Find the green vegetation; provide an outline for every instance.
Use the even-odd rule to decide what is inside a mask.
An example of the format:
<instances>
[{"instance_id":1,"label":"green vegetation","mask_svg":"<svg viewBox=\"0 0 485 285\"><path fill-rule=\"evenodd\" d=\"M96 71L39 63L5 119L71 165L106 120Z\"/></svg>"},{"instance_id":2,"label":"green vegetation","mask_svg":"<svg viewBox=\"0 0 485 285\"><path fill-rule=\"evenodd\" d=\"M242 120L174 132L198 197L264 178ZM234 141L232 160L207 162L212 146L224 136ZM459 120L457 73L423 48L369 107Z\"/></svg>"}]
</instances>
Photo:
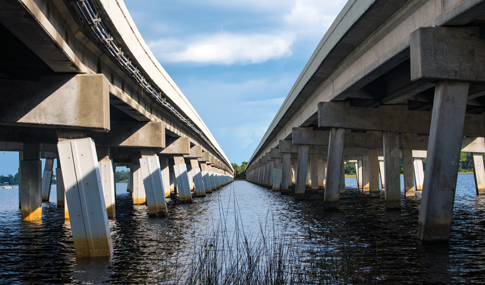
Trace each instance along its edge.
<instances>
[{"instance_id":1,"label":"green vegetation","mask_svg":"<svg viewBox=\"0 0 485 285\"><path fill-rule=\"evenodd\" d=\"M123 171L116 171L115 176L115 182L118 183L128 183L130 173L131 172L122 170Z\"/></svg>"},{"instance_id":2,"label":"green vegetation","mask_svg":"<svg viewBox=\"0 0 485 285\"><path fill-rule=\"evenodd\" d=\"M0 175L0 184L3 185L5 184L5 182L9 184L10 185L17 185L18 183L18 173L14 175L10 174L6 176Z\"/></svg>"},{"instance_id":3,"label":"green vegetation","mask_svg":"<svg viewBox=\"0 0 485 285\"><path fill-rule=\"evenodd\" d=\"M241 163L241 166L240 166L235 163L231 163L232 166L234 170L235 174L235 179L244 179L245 175L244 173L247 165L248 163L249 162L245 161Z\"/></svg>"}]
</instances>

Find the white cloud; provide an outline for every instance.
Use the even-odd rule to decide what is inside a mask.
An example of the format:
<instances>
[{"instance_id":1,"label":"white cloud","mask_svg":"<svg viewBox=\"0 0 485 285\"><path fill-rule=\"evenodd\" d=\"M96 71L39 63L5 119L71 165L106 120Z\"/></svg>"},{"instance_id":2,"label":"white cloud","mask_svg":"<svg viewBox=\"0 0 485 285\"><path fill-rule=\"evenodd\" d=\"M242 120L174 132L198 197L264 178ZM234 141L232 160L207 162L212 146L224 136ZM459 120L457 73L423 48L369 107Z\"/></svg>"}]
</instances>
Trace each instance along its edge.
<instances>
[{"instance_id":1,"label":"white cloud","mask_svg":"<svg viewBox=\"0 0 485 285\"><path fill-rule=\"evenodd\" d=\"M218 135L221 137L229 138L231 145L238 148L245 149L250 145L261 140L267 129L267 127L262 127L240 126L232 126L230 127L224 127L218 129Z\"/></svg>"},{"instance_id":2,"label":"white cloud","mask_svg":"<svg viewBox=\"0 0 485 285\"><path fill-rule=\"evenodd\" d=\"M157 57L163 62L189 62L219 64L225 64L227 65L236 63L251 64L259 63L274 59L291 56L292 52L291 47L293 43L293 37L289 34L278 35L264 34L242 34L220 33L215 35L203 36L198 36L194 39L185 41L170 39L165 41L164 39L148 43L148 44Z\"/></svg>"},{"instance_id":3,"label":"white cloud","mask_svg":"<svg viewBox=\"0 0 485 285\"><path fill-rule=\"evenodd\" d=\"M253 106L263 107L272 106L281 106L285 99L285 97L281 97L279 98L274 98L265 100L255 101L249 101L243 102L244 105Z\"/></svg>"},{"instance_id":4,"label":"white cloud","mask_svg":"<svg viewBox=\"0 0 485 285\"><path fill-rule=\"evenodd\" d=\"M296 0L293 7L289 13L285 14L284 19L292 28L296 32L306 34L319 34L323 37L323 34L331 25L341 9L348 0L335 0L331 1L311 0Z\"/></svg>"}]
</instances>

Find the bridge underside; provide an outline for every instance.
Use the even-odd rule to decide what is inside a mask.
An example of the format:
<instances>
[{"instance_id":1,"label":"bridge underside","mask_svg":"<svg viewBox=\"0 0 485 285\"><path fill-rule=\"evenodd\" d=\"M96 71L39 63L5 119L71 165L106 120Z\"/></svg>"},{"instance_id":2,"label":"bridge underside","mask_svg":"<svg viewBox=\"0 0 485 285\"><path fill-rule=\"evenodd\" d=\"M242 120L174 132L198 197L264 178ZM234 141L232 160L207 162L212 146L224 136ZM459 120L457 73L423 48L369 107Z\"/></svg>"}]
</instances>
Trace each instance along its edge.
<instances>
[{"instance_id":1,"label":"bridge underside","mask_svg":"<svg viewBox=\"0 0 485 285\"><path fill-rule=\"evenodd\" d=\"M349 1L319 45L280 109L250 161L246 173L249 180L288 193L294 193L297 198L305 198L307 193L321 193L327 210L338 210L339 193L345 188L343 166L345 161L355 163L359 189L373 197L378 197L382 185L387 209L401 208L400 160L404 171L404 198L413 199L417 196L421 198L418 236L425 241L449 240L460 152L471 152L474 159L477 194L484 193L485 173L483 167L485 124L485 78L483 70L485 59L485 2L461 0L449 1L392 0L388 1L371 1ZM423 175L422 157L426 157L426 171ZM379 172L383 184L379 186Z\"/></svg>"}]
</instances>

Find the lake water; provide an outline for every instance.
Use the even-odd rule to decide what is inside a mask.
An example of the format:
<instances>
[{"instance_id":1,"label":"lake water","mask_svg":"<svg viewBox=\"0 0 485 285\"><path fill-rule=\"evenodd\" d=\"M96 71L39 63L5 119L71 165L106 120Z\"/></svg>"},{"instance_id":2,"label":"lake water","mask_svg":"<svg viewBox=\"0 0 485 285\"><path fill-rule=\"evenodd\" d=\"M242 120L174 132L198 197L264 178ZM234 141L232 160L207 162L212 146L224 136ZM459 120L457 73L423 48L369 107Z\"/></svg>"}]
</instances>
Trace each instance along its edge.
<instances>
[{"instance_id":1,"label":"lake water","mask_svg":"<svg viewBox=\"0 0 485 285\"><path fill-rule=\"evenodd\" d=\"M407 201L403 199L401 211L386 211L383 198L370 198L356 190L355 178L346 178L347 192L341 196L339 212L323 212L320 200L296 201L292 196L285 196L245 181L236 181L202 198L195 199L193 204L169 204L169 217L162 219L148 218L146 206L133 206L130 194L126 192L126 184L117 184L116 209L116 219L109 220L114 250L112 258L105 260L76 260L69 223L63 221L63 211L56 206L55 184L51 192L50 202L43 203L43 219L40 223L21 222L18 206L18 189L0 189L0 284L49 283L82 283L87 284L110 283L133 284L147 283L152 284L173 281L183 276L188 264L194 263L195 256L201 246L215 246L207 242L215 233L230 237L239 236L242 229L249 240L249 247L261 245L262 236L271 236L270 243L283 240L291 251L291 264L298 264L299 269L310 275L314 272L334 270L330 279L340 274L353 274L352 283L485 283L485 197L476 197L473 175L459 175L455 203L452 231L449 243L437 245L422 245L416 237L419 208L419 200ZM236 238L230 242L244 243ZM322 282L317 277L312 283ZM326 268L321 267L323 259Z\"/></svg>"}]
</instances>

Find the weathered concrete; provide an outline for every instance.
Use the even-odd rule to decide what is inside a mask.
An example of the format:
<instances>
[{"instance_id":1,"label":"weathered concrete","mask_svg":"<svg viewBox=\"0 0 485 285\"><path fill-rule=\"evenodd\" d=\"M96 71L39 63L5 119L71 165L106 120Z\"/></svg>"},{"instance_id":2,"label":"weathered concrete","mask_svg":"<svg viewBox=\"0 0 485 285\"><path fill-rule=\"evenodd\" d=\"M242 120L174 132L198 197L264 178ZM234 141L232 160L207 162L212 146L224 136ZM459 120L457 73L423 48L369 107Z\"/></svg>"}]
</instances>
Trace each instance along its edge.
<instances>
[{"instance_id":1,"label":"weathered concrete","mask_svg":"<svg viewBox=\"0 0 485 285\"><path fill-rule=\"evenodd\" d=\"M94 143L89 137L84 139L62 140L58 143L59 157L62 167L64 184L66 189L66 196L69 210L69 214L75 250L77 257L102 257L111 255L112 249L111 238L103 192L101 182L96 151Z\"/></svg>"},{"instance_id":2,"label":"weathered concrete","mask_svg":"<svg viewBox=\"0 0 485 285\"><path fill-rule=\"evenodd\" d=\"M142 155L142 158L140 158L140 167L142 171L144 188L145 189L146 199L148 210L148 215L155 217L164 217L168 214L167 203L165 197L165 193L160 166L160 161L158 155Z\"/></svg>"},{"instance_id":3,"label":"weathered concrete","mask_svg":"<svg viewBox=\"0 0 485 285\"><path fill-rule=\"evenodd\" d=\"M379 172L378 153L378 149L369 149L369 183L370 193L371 197L379 197Z\"/></svg>"},{"instance_id":4,"label":"weathered concrete","mask_svg":"<svg viewBox=\"0 0 485 285\"><path fill-rule=\"evenodd\" d=\"M282 169L281 190L283 190L287 191L291 182L292 177L291 158L291 153L284 153L283 156L282 165Z\"/></svg>"},{"instance_id":5,"label":"weathered concrete","mask_svg":"<svg viewBox=\"0 0 485 285\"><path fill-rule=\"evenodd\" d=\"M282 170L281 171L282 166L281 163L282 165L281 159L275 159L274 170L273 185L272 190L275 191L280 191L281 180Z\"/></svg>"},{"instance_id":6,"label":"weathered concrete","mask_svg":"<svg viewBox=\"0 0 485 285\"><path fill-rule=\"evenodd\" d=\"M42 178L42 201L44 202L48 202L50 197L51 187L53 175L53 171L54 159L48 158L50 159L46 159L45 166Z\"/></svg>"},{"instance_id":7,"label":"weathered concrete","mask_svg":"<svg viewBox=\"0 0 485 285\"><path fill-rule=\"evenodd\" d=\"M472 158L474 166L474 174L476 189L477 196L485 194L485 175L484 162L482 153L472 153Z\"/></svg>"},{"instance_id":8,"label":"weathered concrete","mask_svg":"<svg viewBox=\"0 0 485 285\"><path fill-rule=\"evenodd\" d=\"M115 218L115 198L116 194L115 187L115 179L114 177L112 161L109 156L109 148L103 148L97 147L97 151L100 176L106 208L108 218Z\"/></svg>"},{"instance_id":9,"label":"weathered concrete","mask_svg":"<svg viewBox=\"0 0 485 285\"><path fill-rule=\"evenodd\" d=\"M433 116L431 125L426 167L418 226L418 237L425 241L431 241L448 240L450 234L456 183L458 172L458 163L460 156L460 147L466 107L469 84L459 82L443 81L437 83L433 108Z\"/></svg>"},{"instance_id":10,"label":"weathered concrete","mask_svg":"<svg viewBox=\"0 0 485 285\"><path fill-rule=\"evenodd\" d=\"M309 146L307 145L300 145L299 147L298 162L298 167L296 181L295 192L296 198L303 198L305 191L307 177L307 173L309 153Z\"/></svg>"},{"instance_id":11,"label":"weathered concrete","mask_svg":"<svg viewBox=\"0 0 485 285\"><path fill-rule=\"evenodd\" d=\"M192 158L190 161L192 172L193 181L195 185L195 188L197 197L202 197L206 196L205 188L203 180L201 171L199 165L199 163L197 159Z\"/></svg>"},{"instance_id":12,"label":"weathered concrete","mask_svg":"<svg viewBox=\"0 0 485 285\"><path fill-rule=\"evenodd\" d=\"M417 192L421 192L423 188L424 181L424 177L423 162L421 158L414 158L413 162L414 170L414 174L416 189Z\"/></svg>"},{"instance_id":13,"label":"weathered concrete","mask_svg":"<svg viewBox=\"0 0 485 285\"><path fill-rule=\"evenodd\" d=\"M413 173L413 161L412 150L408 149L403 149L402 151L403 165L404 187L405 197L409 199L410 198L415 198L415 189Z\"/></svg>"},{"instance_id":14,"label":"weathered concrete","mask_svg":"<svg viewBox=\"0 0 485 285\"><path fill-rule=\"evenodd\" d=\"M380 176L381 188L384 189L385 187L385 164L384 157L379 156L378 158L379 160L379 172Z\"/></svg>"},{"instance_id":15,"label":"weathered concrete","mask_svg":"<svg viewBox=\"0 0 485 285\"><path fill-rule=\"evenodd\" d=\"M41 169L42 165L40 159L40 147L38 143L24 143L23 159L20 164L20 176L22 180L20 186L19 193L20 193L21 217L23 221L34 221L42 219L42 180Z\"/></svg>"},{"instance_id":16,"label":"weathered concrete","mask_svg":"<svg viewBox=\"0 0 485 285\"><path fill-rule=\"evenodd\" d=\"M182 155L174 155L174 171L176 179L177 184L177 188L179 196L179 200L184 203L192 203L192 195L191 195L189 183L185 161Z\"/></svg>"},{"instance_id":17,"label":"weathered concrete","mask_svg":"<svg viewBox=\"0 0 485 285\"><path fill-rule=\"evenodd\" d=\"M163 188L165 193L165 197L170 197L170 178L169 161L168 157L161 156L159 157L161 173L162 177Z\"/></svg>"},{"instance_id":18,"label":"weathered concrete","mask_svg":"<svg viewBox=\"0 0 485 285\"><path fill-rule=\"evenodd\" d=\"M384 159L385 165L384 175L386 183L385 188L385 192L386 208L391 209L399 209L401 205L401 195L400 188L401 190L400 175L400 164L399 141L400 135L395 132L383 132Z\"/></svg>"},{"instance_id":19,"label":"weathered concrete","mask_svg":"<svg viewBox=\"0 0 485 285\"><path fill-rule=\"evenodd\" d=\"M146 193L144 187L142 170L139 163L139 159L134 159L133 164L133 183L132 196L133 204L136 205L141 205L146 203Z\"/></svg>"},{"instance_id":20,"label":"weathered concrete","mask_svg":"<svg viewBox=\"0 0 485 285\"><path fill-rule=\"evenodd\" d=\"M362 166L363 172L362 179L363 187L362 189L364 193L370 194L370 162L369 157L368 155L364 155L363 158L363 168Z\"/></svg>"},{"instance_id":21,"label":"weathered concrete","mask_svg":"<svg viewBox=\"0 0 485 285\"><path fill-rule=\"evenodd\" d=\"M358 187L361 190L363 190L363 161L361 156L361 159L357 160L356 167L356 175Z\"/></svg>"},{"instance_id":22,"label":"weathered concrete","mask_svg":"<svg viewBox=\"0 0 485 285\"><path fill-rule=\"evenodd\" d=\"M327 160L327 168L325 189L324 202L324 206L326 210L337 210L338 208L339 194L341 186L342 167L343 161L343 155L345 135L345 129L340 129L332 128L331 131L329 141L329 148Z\"/></svg>"}]
</instances>

